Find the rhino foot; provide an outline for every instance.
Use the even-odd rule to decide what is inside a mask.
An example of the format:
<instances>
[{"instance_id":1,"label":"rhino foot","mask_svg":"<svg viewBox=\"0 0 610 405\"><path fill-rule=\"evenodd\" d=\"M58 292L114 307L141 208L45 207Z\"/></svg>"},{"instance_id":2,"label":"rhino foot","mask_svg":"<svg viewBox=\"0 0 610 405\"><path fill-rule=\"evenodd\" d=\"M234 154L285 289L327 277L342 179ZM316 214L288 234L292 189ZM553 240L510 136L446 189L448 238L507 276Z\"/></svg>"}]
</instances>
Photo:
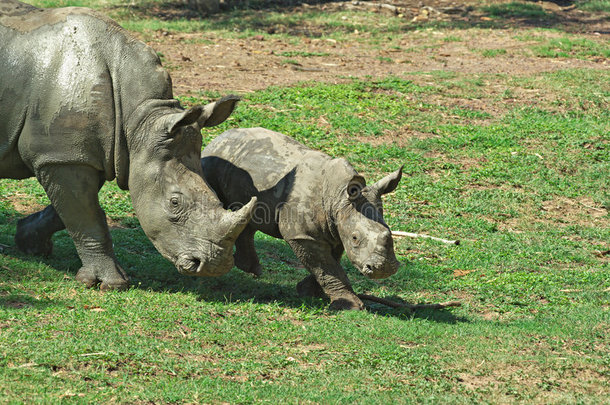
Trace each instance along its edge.
<instances>
[{"instance_id":1,"label":"rhino foot","mask_svg":"<svg viewBox=\"0 0 610 405\"><path fill-rule=\"evenodd\" d=\"M83 266L78 272L75 278L78 281L84 284L89 288L91 288L99 284L101 291L118 290L124 290L128 288L129 284L129 279L122 269L119 265L114 265L117 267L111 271L99 271L87 266Z\"/></svg>"},{"instance_id":2,"label":"rhino foot","mask_svg":"<svg viewBox=\"0 0 610 405\"><path fill-rule=\"evenodd\" d=\"M310 297L325 298L326 296L316 279L313 275L309 275L299 282L296 287L298 295L302 297Z\"/></svg>"},{"instance_id":3,"label":"rhino foot","mask_svg":"<svg viewBox=\"0 0 610 405\"><path fill-rule=\"evenodd\" d=\"M337 311L340 310L364 310L364 305L360 299L354 296L355 297L345 297L339 298L332 300L329 309Z\"/></svg>"}]
</instances>

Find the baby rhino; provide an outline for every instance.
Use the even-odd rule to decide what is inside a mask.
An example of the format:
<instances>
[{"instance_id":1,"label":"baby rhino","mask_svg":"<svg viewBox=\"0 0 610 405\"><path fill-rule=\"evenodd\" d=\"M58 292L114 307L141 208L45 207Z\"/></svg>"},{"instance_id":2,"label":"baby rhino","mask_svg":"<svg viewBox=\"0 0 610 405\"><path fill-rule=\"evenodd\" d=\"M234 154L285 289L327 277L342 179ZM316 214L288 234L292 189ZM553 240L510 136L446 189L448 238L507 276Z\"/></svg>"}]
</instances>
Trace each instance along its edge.
<instances>
[{"instance_id":1,"label":"baby rhino","mask_svg":"<svg viewBox=\"0 0 610 405\"><path fill-rule=\"evenodd\" d=\"M395 257L390 229L383 219L381 196L394 190L401 178L403 167L369 186L345 159L334 159L325 154L308 148L285 135L261 128L229 130L217 137L202 152L202 166L205 179L214 190L226 208L234 209L246 204L255 196L258 200L252 219L236 240L235 264L238 268L256 275L261 275L261 266L254 247L254 233L258 231L287 241L299 259L311 274L296 285L298 293L303 296L321 296L323 292L331 299L331 309L363 309L363 303L355 294L340 261L344 249L351 261L363 274L372 279L386 278L397 271L399 263Z\"/></svg>"}]
</instances>

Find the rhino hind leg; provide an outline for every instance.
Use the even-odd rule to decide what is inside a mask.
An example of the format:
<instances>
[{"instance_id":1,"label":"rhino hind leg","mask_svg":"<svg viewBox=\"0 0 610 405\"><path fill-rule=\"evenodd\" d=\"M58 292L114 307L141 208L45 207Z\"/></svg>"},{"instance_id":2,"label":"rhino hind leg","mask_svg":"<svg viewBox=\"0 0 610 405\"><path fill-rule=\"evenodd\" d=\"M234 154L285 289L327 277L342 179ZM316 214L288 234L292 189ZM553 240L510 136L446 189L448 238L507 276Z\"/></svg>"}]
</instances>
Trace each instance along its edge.
<instances>
[{"instance_id":1,"label":"rhino hind leg","mask_svg":"<svg viewBox=\"0 0 610 405\"><path fill-rule=\"evenodd\" d=\"M37 175L52 203L57 215L65 226L74 242L82 265L76 276L77 280L90 287L100 284L100 290L117 289L123 289L127 287L130 280L118 263L115 257L105 215L99 204L98 195L99 185L101 181L100 176L95 169L85 166L49 166L41 169Z\"/></svg>"},{"instance_id":2,"label":"rhino hind leg","mask_svg":"<svg viewBox=\"0 0 610 405\"><path fill-rule=\"evenodd\" d=\"M331 301L329 309L334 310L360 310L364 309L364 305L354 292L344 270L335 258L331 247L324 243L310 240L289 240L288 242L295 254L311 274L303 280L297 285L297 292L307 295L313 295L317 293L317 289L316 284Z\"/></svg>"},{"instance_id":3,"label":"rhino hind leg","mask_svg":"<svg viewBox=\"0 0 610 405\"><path fill-rule=\"evenodd\" d=\"M235 251L234 258L235 266L245 272L250 273L257 277L262 274L262 269L254 244L254 235L256 230L250 226L247 226L238 237L235 244L236 249Z\"/></svg>"},{"instance_id":4,"label":"rhino hind leg","mask_svg":"<svg viewBox=\"0 0 610 405\"><path fill-rule=\"evenodd\" d=\"M53 245L51 238L54 233L66 228L53 206L49 205L44 209L19 220L17 224L17 231L15 235L15 241L18 248L26 254L48 256L52 255Z\"/></svg>"}]
</instances>

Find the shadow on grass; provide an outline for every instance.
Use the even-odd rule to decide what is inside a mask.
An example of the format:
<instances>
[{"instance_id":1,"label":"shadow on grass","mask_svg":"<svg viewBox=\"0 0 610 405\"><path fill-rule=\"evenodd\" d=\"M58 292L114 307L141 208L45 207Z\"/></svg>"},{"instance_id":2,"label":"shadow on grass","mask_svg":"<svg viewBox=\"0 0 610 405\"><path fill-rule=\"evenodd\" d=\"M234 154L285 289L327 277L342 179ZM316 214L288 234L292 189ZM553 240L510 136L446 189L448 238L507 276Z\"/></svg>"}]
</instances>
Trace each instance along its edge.
<instances>
[{"instance_id":1,"label":"shadow on grass","mask_svg":"<svg viewBox=\"0 0 610 405\"><path fill-rule=\"evenodd\" d=\"M162 257L154 248L141 229L140 227L111 229L116 255L131 279L132 288L165 293L185 292L194 294L199 301L224 303L250 302L262 304L277 303L287 307L298 308L306 307L324 310L328 305L328 300L313 298L300 298L296 292L296 284L309 273L300 265L287 244L283 240L257 238L256 245L265 271L260 278L256 278L235 268L221 277L197 278L179 274L171 263ZM3 248L1 255L24 262L24 266L10 266L16 268L0 271L3 281L19 282L33 278L43 281L49 278L57 282L57 275L52 272L45 276L40 270L40 263L60 272L75 276L80 264L74 245L66 231L62 231L53 236L54 252L50 257L34 257L23 254L12 244ZM392 308L379 304L366 302L367 309L376 314L404 319L423 318L438 322L448 323L467 322L465 318L457 317L447 310L421 310L411 313L407 308ZM29 306L50 305L48 303L25 296L21 297L5 295L0 297L0 305L17 309ZM13 227L21 216L16 212L3 211L0 221L0 228L4 234L2 240L6 241L6 230ZM413 268L409 268L409 279L417 275L417 271ZM397 297L390 297L397 302L405 302ZM357 274L350 274L352 278L363 277Z\"/></svg>"},{"instance_id":2,"label":"shadow on grass","mask_svg":"<svg viewBox=\"0 0 610 405\"><path fill-rule=\"evenodd\" d=\"M65 307L67 305L65 301L61 301L44 299L37 299L31 296L23 294L13 294L6 292L2 292L6 294L0 294L0 307L9 310L19 310L31 308L38 309L38 310L53 306Z\"/></svg>"},{"instance_id":3,"label":"shadow on grass","mask_svg":"<svg viewBox=\"0 0 610 405\"><path fill-rule=\"evenodd\" d=\"M347 20L316 22L311 19L317 16L326 16L332 13L346 10L341 3L350 4L352 1L314 0L305 2L308 6L303 6L300 0L227 0L220 12L212 15L203 15L192 9L184 2L172 1L150 4L145 3L114 8L108 11L146 19L150 18L165 21L183 20L204 21L210 29L234 31L238 32L255 31L310 37L318 37L338 32L349 33L354 32L355 26ZM439 12L445 11L441 18L432 18L421 21L412 21L418 13L406 15L402 20L396 17L395 24L373 25L365 29L386 33L412 31L425 28L444 29L461 29L476 28L493 29L516 28L552 28L569 31L587 31L587 25L600 25L610 20L608 13L583 14L580 9L571 12L581 4L570 0L553 0L558 9L550 10L533 1L522 1L474 6L470 3L454 3L449 7L435 0L423 0L415 9L406 5L405 12L410 13L422 7L428 7ZM395 5L405 7L404 3ZM605 30L601 34L610 33Z\"/></svg>"}]
</instances>

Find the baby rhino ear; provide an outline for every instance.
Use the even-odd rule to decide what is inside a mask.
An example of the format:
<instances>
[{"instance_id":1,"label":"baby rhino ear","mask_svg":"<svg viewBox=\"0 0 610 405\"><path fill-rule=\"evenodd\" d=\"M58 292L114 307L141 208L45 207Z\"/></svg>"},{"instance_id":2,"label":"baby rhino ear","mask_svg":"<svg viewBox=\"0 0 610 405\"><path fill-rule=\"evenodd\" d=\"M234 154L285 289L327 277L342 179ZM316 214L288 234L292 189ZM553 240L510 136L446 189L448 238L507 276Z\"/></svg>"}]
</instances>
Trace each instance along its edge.
<instances>
[{"instance_id":1,"label":"baby rhino ear","mask_svg":"<svg viewBox=\"0 0 610 405\"><path fill-rule=\"evenodd\" d=\"M403 165L399 169L392 173L386 176L370 186L370 189L376 194L380 196L391 192L395 190L402 176Z\"/></svg>"}]
</instances>

